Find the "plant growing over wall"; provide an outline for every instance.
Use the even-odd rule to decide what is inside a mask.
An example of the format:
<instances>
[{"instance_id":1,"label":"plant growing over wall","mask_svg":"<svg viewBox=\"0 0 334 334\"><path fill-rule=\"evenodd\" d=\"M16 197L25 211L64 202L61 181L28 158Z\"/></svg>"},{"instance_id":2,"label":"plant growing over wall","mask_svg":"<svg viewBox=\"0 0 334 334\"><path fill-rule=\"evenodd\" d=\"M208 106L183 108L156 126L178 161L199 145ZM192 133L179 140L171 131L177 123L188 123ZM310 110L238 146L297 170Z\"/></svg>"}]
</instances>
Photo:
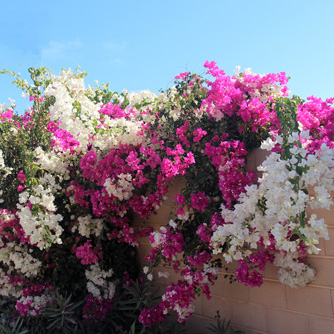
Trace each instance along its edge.
<instances>
[{"instance_id":1,"label":"plant growing over wall","mask_svg":"<svg viewBox=\"0 0 334 334\"><path fill-rule=\"evenodd\" d=\"M305 255L318 252L318 239L328 236L325 223L315 216L306 214L306 206L328 209L332 203L330 193L333 189L333 136L331 116L333 99L322 101L313 97L305 103L296 97L288 98L287 79L285 73L258 75L248 70L228 77L214 62L206 62L207 75L213 77L213 82L196 74L182 73L177 76L175 85L157 96L151 92L129 93L125 90L120 94L110 91L109 86L86 88L84 84L85 73L66 71L55 77L46 69L30 69L32 86L13 74L17 84L35 104L22 116L16 115L12 109L3 107L0 116L0 294L13 301L17 313L28 319L38 318L56 302L56 296L72 294L73 303L84 301L76 310L87 323L109 321L118 304L130 302L131 298L121 294L124 282L130 286L140 273L135 258L142 237L149 237L152 249L147 257L149 264L145 271L149 280L153 277L152 269L160 264L171 266L183 278L169 285L157 304L141 304L133 314L139 319L124 323L125 330L141 327L143 331L155 323L163 321L170 311L175 310L180 323L194 312L193 300L203 292L210 299L210 285L215 284L222 261L213 256L220 252L226 262L239 261L234 277L247 285L260 286L266 263L272 262L279 267L279 279L293 287L303 286L315 278L315 271L304 263ZM164 222L160 230L154 230L145 220L157 211L167 198L168 187L180 177L185 179L185 187L174 199L177 206L169 221ZM256 184L256 175L245 168L248 152L261 146L271 153L259 169L264 175ZM309 195L308 187L314 187L315 195Z\"/></svg>"}]
</instances>

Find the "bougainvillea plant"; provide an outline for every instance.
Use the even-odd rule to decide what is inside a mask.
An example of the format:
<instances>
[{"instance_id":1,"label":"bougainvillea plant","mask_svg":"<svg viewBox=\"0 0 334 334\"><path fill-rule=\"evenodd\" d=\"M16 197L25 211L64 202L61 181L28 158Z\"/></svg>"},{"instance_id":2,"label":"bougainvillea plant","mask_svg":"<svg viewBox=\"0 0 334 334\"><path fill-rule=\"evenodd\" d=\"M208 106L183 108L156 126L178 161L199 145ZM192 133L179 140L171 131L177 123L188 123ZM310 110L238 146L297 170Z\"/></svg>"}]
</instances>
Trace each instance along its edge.
<instances>
[{"instance_id":1,"label":"bougainvillea plant","mask_svg":"<svg viewBox=\"0 0 334 334\"><path fill-rule=\"evenodd\" d=\"M225 267L234 260L240 263L232 278L247 285L261 286L266 263L270 262L279 267L279 281L292 287L301 287L315 279L315 271L305 263L306 254L317 254L319 238L328 238L326 224L314 214L308 216L306 208L330 208L332 202L330 194L334 189L333 120L333 98L325 101L311 96L306 103L295 97L289 98L286 73L259 75L247 70L229 76L213 62L206 62L207 75L211 80L186 72L176 76L175 86L157 95L148 91L129 93L125 90L120 94L110 91L108 85L85 88L84 80L85 73L64 71L57 77L44 68L30 69L32 85L11 72L3 71L15 76L15 82L33 103L23 116L16 115L12 107L2 106L0 119L0 295L13 300L20 316L38 317L45 308L54 302L56 293L72 293L77 300L84 299L81 316L86 319L106 318L118 304L124 284L128 287L138 274L135 251L143 237L148 237L153 250L147 255L148 265L143 269L147 279L153 279L153 267L170 265L182 278L170 284L162 295L161 301L153 307L139 310L138 320L147 327L162 321L171 310L176 311L180 323L194 312L193 300L203 292L210 299L210 285L215 283L223 259ZM181 176L185 186L175 197L176 209L158 231L147 223L147 218L156 213L167 197L169 186L178 181ZM257 169L263 173L259 180L255 173L246 169L247 155L259 146L268 150L268 159Z\"/></svg>"}]
</instances>

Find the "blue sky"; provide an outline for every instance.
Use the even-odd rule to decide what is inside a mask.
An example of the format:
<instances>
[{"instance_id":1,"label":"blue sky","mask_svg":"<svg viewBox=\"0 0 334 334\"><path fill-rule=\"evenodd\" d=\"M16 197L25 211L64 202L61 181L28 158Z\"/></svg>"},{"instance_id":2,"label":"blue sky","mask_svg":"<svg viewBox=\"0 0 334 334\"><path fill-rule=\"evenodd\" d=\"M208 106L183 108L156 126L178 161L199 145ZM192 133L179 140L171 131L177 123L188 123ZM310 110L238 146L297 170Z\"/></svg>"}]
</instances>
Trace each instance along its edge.
<instances>
[{"instance_id":1,"label":"blue sky","mask_svg":"<svg viewBox=\"0 0 334 334\"><path fill-rule=\"evenodd\" d=\"M74 0L40 1L17 0L1 2L0 29L0 69L8 69L21 73L22 78L29 78L28 67L46 66L58 74L63 67L75 69L78 65L89 74L86 83L94 86L94 80L111 83L110 88L115 91L137 91L148 89L156 93L172 85L174 76L185 71L203 73L203 65L206 60L215 60L220 67L232 75L236 65L242 69L250 67L256 73L264 73L285 71L291 78L289 85L291 92L304 98L315 95L324 99L334 96L334 18L334 0L277 1L259 0L241 0L237 1L217 0L140 1L132 0L125 1L99 0L94 3ZM8 103L8 97L16 100L19 114L29 103L20 97L20 91L10 84L12 78L2 75L0 79L0 103Z\"/></svg>"}]
</instances>

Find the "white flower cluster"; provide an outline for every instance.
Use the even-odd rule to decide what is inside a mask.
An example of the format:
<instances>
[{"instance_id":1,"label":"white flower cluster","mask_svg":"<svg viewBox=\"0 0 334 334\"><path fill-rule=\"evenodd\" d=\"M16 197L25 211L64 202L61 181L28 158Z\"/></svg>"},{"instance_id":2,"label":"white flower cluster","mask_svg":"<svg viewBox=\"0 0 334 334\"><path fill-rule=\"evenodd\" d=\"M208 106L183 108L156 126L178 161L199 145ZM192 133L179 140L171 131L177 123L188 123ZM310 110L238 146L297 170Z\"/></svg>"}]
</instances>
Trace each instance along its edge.
<instances>
[{"instance_id":1,"label":"white flower cluster","mask_svg":"<svg viewBox=\"0 0 334 334\"><path fill-rule=\"evenodd\" d=\"M7 222L7 221L15 219L15 218L14 214L8 213L10 212L3 211L1 212L0 213L0 221ZM3 245L1 244L2 240L0 238L0 245Z\"/></svg>"},{"instance_id":2,"label":"white flower cluster","mask_svg":"<svg viewBox=\"0 0 334 334\"><path fill-rule=\"evenodd\" d=\"M62 188L56 181L56 179L52 174L48 173L44 173L43 176L38 179L39 183L39 186L35 189L37 189L41 186L45 187L44 188L48 187L48 189L46 190L44 190L44 196L45 196L49 195L50 198L50 193L54 193L58 191L63 189ZM43 191L41 191L42 197L43 199ZM52 198L54 196L51 194Z\"/></svg>"},{"instance_id":3,"label":"white flower cluster","mask_svg":"<svg viewBox=\"0 0 334 334\"><path fill-rule=\"evenodd\" d=\"M171 302L172 308L177 314L179 323L181 319L184 320L189 317L189 316L195 312L195 306L191 303L189 303L189 304L180 302L179 299L173 299L173 297L176 293L176 291L171 291L162 295L162 300ZM168 309L164 309L164 314L168 314Z\"/></svg>"},{"instance_id":4,"label":"white flower cluster","mask_svg":"<svg viewBox=\"0 0 334 334\"><path fill-rule=\"evenodd\" d=\"M282 252L275 255L274 265L280 267L278 273L278 277L281 283L285 284L292 288L296 288L305 287L307 284L316 279L316 271L312 268L304 263L298 262L298 257L296 257L296 254L291 254Z\"/></svg>"},{"instance_id":5,"label":"white flower cluster","mask_svg":"<svg viewBox=\"0 0 334 334\"><path fill-rule=\"evenodd\" d=\"M34 190L32 195L28 189L19 194L19 200L20 204L17 204L18 211L17 214L20 220L20 224L24 230L25 234L29 236L31 244L36 244L41 249L47 248L53 243L61 243L60 237L64 229L58 224L64 218L59 214L55 214L56 208L54 201L55 199L50 188L44 188L42 184L39 184ZM54 180L51 175L45 176L52 184ZM28 202L28 200L33 207L24 204ZM37 208L37 212L33 211L32 207Z\"/></svg>"},{"instance_id":6,"label":"white flower cluster","mask_svg":"<svg viewBox=\"0 0 334 334\"><path fill-rule=\"evenodd\" d=\"M158 276L159 278L163 277L167 279L168 277L169 279L169 273L166 271L162 272L160 271L158 271Z\"/></svg>"},{"instance_id":7,"label":"white flower cluster","mask_svg":"<svg viewBox=\"0 0 334 334\"><path fill-rule=\"evenodd\" d=\"M64 153L59 153L59 154L54 151L46 152L40 147L37 147L34 153L37 160L38 165L43 169L57 174L60 175L66 175L67 172L68 174L68 169L69 165L67 160L64 159Z\"/></svg>"},{"instance_id":8,"label":"white flower cluster","mask_svg":"<svg viewBox=\"0 0 334 334\"><path fill-rule=\"evenodd\" d=\"M277 98L281 96L283 96L282 88L285 86L281 85L277 85L276 83L268 84L263 84L260 90L257 88L258 82L259 81L255 79L253 83L245 82L245 76L247 75L263 77L264 76L260 74L258 75L256 74L251 71L251 68L246 68L243 73L238 73L241 67L237 66L235 72L238 81L244 84L249 87L253 88L253 90L250 90L249 93L252 99L257 98L259 98L260 102L265 103L269 102L269 97ZM246 94L243 98L247 98Z\"/></svg>"},{"instance_id":9,"label":"white flower cluster","mask_svg":"<svg viewBox=\"0 0 334 334\"><path fill-rule=\"evenodd\" d=\"M27 316L37 317L42 309L44 308L54 300L54 297L47 293L45 293L40 296L29 296L23 297L23 296L17 300L17 303L20 303L28 306L26 317ZM18 309L18 304L16 304L16 308Z\"/></svg>"},{"instance_id":10,"label":"white flower cluster","mask_svg":"<svg viewBox=\"0 0 334 334\"><path fill-rule=\"evenodd\" d=\"M20 220L20 224L22 227L26 235L29 236L31 244L36 244L40 249L44 249L50 247L52 243L56 243L61 244L62 242L60 237L64 229L58 224L64 218L59 214L55 214L50 212L40 211L36 214L33 213L28 206L21 206L21 207L17 214Z\"/></svg>"},{"instance_id":11,"label":"white flower cluster","mask_svg":"<svg viewBox=\"0 0 334 334\"><path fill-rule=\"evenodd\" d=\"M0 172L3 171L6 173L2 176L4 178L9 175L11 174L12 168L8 167L5 166L5 162L3 156L3 152L0 148Z\"/></svg>"},{"instance_id":12,"label":"white flower cluster","mask_svg":"<svg viewBox=\"0 0 334 334\"><path fill-rule=\"evenodd\" d=\"M104 185L110 197L112 195L114 196L120 200L129 200L132 196L134 188L132 181L132 177L131 174L124 174L122 173L119 175L117 180L108 178L105 181Z\"/></svg>"},{"instance_id":13,"label":"white flower cluster","mask_svg":"<svg viewBox=\"0 0 334 334\"><path fill-rule=\"evenodd\" d=\"M56 77L50 85L44 91L45 96L54 96L56 100L53 106L50 107L50 120L53 121L62 120L60 127L61 129L66 130L73 135L74 139L78 140L82 144L81 148L85 149L89 141L89 135L94 133L94 125L100 117L99 114L100 105L93 102L85 95L85 90L84 79L74 77L71 71L64 71L61 76Z\"/></svg>"},{"instance_id":14,"label":"white flower cluster","mask_svg":"<svg viewBox=\"0 0 334 334\"><path fill-rule=\"evenodd\" d=\"M160 247L161 244L165 241L166 237L165 235L167 230L164 226L161 226L160 229L162 232L162 233L155 231L150 234L150 240L151 246L152 248L156 248Z\"/></svg>"},{"instance_id":15,"label":"white flower cluster","mask_svg":"<svg viewBox=\"0 0 334 334\"><path fill-rule=\"evenodd\" d=\"M125 145L127 144L131 144L135 146L141 144L144 140L143 136L138 134L142 129L141 122L137 121L128 120L124 118L118 119L113 119L106 116L103 127L101 127L102 131L100 129L95 137L93 145L101 150L111 149L117 147L121 144ZM108 136L105 135L107 131Z\"/></svg>"},{"instance_id":16,"label":"white flower cluster","mask_svg":"<svg viewBox=\"0 0 334 334\"><path fill-rule=\"evenodd\" d=\"M87 288L88 292L92 294L95 297L102 297L105 299L112 299L114 295L115 291L115 284L107 280L109 278L113 276L113 270L104 271L100 269L99 264L90 265L90 269L85 271L85 275L87 280Z\"/></svg>"},{"instance_id":17,"label":"white flower cluster","mask_svg":"<svg viewBox=\"0 0 334 334\"><path fill-rule=\"evenodd\" d=\"M73 232L77 229L78 229L79 234L88 238L92 235L99 236L103 228L103 219L93 219L91 215L89 214L87 215L82 217L78 217L77 222L78 220L78 225L74 225L72 229L72 233Z\"/></svg>"},{"instance_id":18,"label":"white flower cluster","mask_svg":"<svg viewBox=\"0 0 334 334\"><path fill-rule=\"evenodd\" d=\"M150 104L154 104L155 100L157 97L158 96L148 90L144 90L137 93L138 92L131 92L126 95L126 97L131 105L134 106L138 104L143 104L143 103L147 105ZM145 107L146 106L142 107L145 108Z\"/></svg>"},{"instance_id":19,"label":"white flower cluster","mask_svg":"<svg viewBox=\"0 0 334 334\"><path fill-rule=\"evenodd\" d=\"M134 92L127 93L126 97L130 104L127 108L132 108L132 110L136 111L136 116L141 118L145 123L150 123L155 121L156 117L154 110L158 107L162 107L169 99L171 102L171 96L167 97L167 94L161 93L158 96L148 90L143 90L138 93ZM146 112L148 108L151 109L149 113ZM137 107L139 103L141 105L139 109Z\"/></svg>"},{"instance_id":20,"label":"white flower cluster","mask_svg":"<svg viewBox=\"0 0 334 334\"><path fill-rule=\"evenodd\" d=\"M75 140L79 141L81 145L75 148L77 152L86 152L88 142L100 150L104 150L116 147L120 144L138 144L143 142L143 136L139 136L138 133L141 129L141 122L122 118L118 119L113 119L105 115L102 123L100 119L100 113L101 103L94 103L87 95L92 95L92 88L85 89L84 78L75 78L70 70L54 79L52 83L45 90L45 96L54 96L56 100L55 104L50 107L50 119L55 121L61 119L60 128L67 131L72 134ZM148 91L128 96L133 102L145 100L152 101L156 96ZM94 134L94 139L92 143L91 139Z\"/></svg>"},{"instance_id":21,"label":"white flower cluster","mask_svg":"<svg viewBox=\"0 0 334 334\"><path fill-rule=\"evenodd\" d=\"M306 211L308 205L313 209L318 208L329 209L332 202L330 194L334 189L334 151L323 144L320 151L310 155L304 148L298 146L299 142L299 134L293 134L289 137L291 157L284 161L278 153L272 152L266 160L258 169L263 172L263 177L259 181L259 186L255 185L246 187L246 192L240 196L238 203L233 211L222 205L222 217L227 224L218 227L211 239L214 253L220 253L224 244L228 244L228 249L223 255L228 262L241 259L251 253L251 249L256 249L258 240L262 237L265 245L270 245L270 236L274 237L275 247L278 251L287 252L297 258L301 256L297 251L302 239L308 254L316 254L320 251L317 247L320 238L328 239L327 227L323 219L318 219L314 213L309 218ZM297 240L289 238L292 233L301 236ZM314 187L314 194L309 195L307 188ZM287 272L293 271L295 267L287 266ZM307 270L303 269L289 274L298 276L298 272ZM248 244L248 251L242 248ZM279 261L280 265L284 265L284 261ZM282 137L276 140L281 141Z\"/></svg>"},{"instance_id":22,"label":"white flower cluster","mask_svg":"<svg viewBox=\"0 0 334 334\"><path fill-rule=\"evenodd\" d=\"M11 297L19 298L22 290L21 283L17 282L17 287L10 282L10 279L8 275L0 268L0 285L1 287L0 292L0 296Z\"/></svg>"},{"instance_id":23,"label":"white flower cluster","mask_svg":"<svg viewBox=\"0 0 334 334\"><path fill-rule=\"evenodd\" d=\"M170 117L175 121L176 121L181 117L182 109L179 99L176 99L177 91L176 86L175 88L174 86L170 88L170 94L168 97L170 101L177 105L178 106L174 106L169 112L169 117ZM163 122L164 120L162 119L161 121Z\"/></svg>"},{"instance_id":24,"label":"white flower cluster","mask_svg":"<svg viewBox=\"0 0 334 334\"><path fill-rule=\"evenodd\" d=\"M0 263L8 266L7 274L10 274L13 270L20 272L28 277L36 276L39 272L42 263L31 255L30 255L26 244L22 246L22 244L18 245L12 242L6 243L6 247L0 247Z\"/></svg>"},{"instance_id":25,"label":"white flower cluster","mask_svg":"<svg viewBox=\"0 0 334 334\"><path fill-rule=\"evenodd\" d=\"M56 206L54 204L54 199L55 199L50 189L44 189L42 185L40 183L35 189L34 193L32 194L29 193L29 190L26 190L19 195L19 202L22 204L26 203L28 201L33 205L38 204L44 206L47 210L51 211L55 211L56 210ZM19 204L18 205L19 210L22 206Z\"/></svg>"},{"instance_id":26,"label":"white flower cluster","mask_svg":"<svg viewBox=\"0 0 334 334\"><path fill-rule=\"evenodd\" d=\"M5 168L5 164L3 156L3 152L0 148L0 169L1 169Z\"/></svg>"}]
</instances>

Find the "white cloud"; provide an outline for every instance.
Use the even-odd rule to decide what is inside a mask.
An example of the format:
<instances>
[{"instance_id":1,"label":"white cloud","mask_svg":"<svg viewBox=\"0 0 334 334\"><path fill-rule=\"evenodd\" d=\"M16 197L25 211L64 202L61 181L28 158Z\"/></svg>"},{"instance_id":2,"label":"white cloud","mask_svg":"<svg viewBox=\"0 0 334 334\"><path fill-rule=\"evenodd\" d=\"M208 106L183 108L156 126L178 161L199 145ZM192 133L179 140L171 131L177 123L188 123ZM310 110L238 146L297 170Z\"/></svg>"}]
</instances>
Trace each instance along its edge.
<instances>
[{"instance_id":1,"label":"white cloud","mask_svg":"<svg viewBox=\"0 0 334 334\"><path fill-rule=\"evenodd\" d=\"M78 38L73 40L63 41L49 41L40 51L40 60L42 66L53 67L58 66L62 67L73 66L79 66L86 67L89 63L94 62L119 65L124 65L123 55L126 51L128 42L124 41L118 42L120 41L86 42L88 41L83 42Z\"/></svg>"},{"instance_id":2,"label":"white cloud","mask_svg":"<svg viewBox=\"0 0 334 334\"><path fill-rule=\"evenodd\" d=\"M125 41L121 42L110 41L102 43L103 48L108 51L111 51L115 53L119 53L125 51L125 50L127 47L127 42Z\"/></svg>"},{"instance_id":3,"label":"white cloud","mask_svg":"<svg viewBox=\"0 0 334 334\"><path fill-rule=\"evenodd\" d=\"M43 65L54 61L62 61L80 57L82 54L83 45L79 39L72 40L63 42L55 41L50 41L46 46L42 48L40 52L41 58L41 62Z\"/></svg>"}]
</instances>

